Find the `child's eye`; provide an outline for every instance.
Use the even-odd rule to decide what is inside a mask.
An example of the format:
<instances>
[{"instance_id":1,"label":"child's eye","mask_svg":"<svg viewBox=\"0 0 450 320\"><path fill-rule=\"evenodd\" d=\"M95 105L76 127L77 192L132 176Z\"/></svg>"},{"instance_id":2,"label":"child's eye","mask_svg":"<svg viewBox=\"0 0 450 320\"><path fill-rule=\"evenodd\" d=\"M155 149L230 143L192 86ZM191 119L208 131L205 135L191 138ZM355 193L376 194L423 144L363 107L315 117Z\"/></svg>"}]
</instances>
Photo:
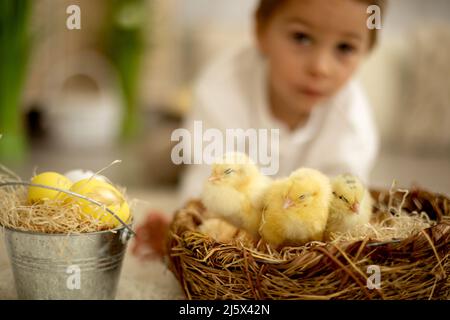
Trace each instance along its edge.
<instances>
[{"instance_id":1,"label":"child's eye","mask_svg":"<svg viewBox=\"0 0 450 320\"><path fill-rule=\"evenodd\" d=\"M310 36L305 33L301 32L294 32L292 35L292 37L296 42L300 44L307 45L311 44L312 40Z\"/></svg>"},{"instance_id":2,"label":"child's eye","mask_svg":"<svg viewBox=\"0 0 450 320\"><path fill-rule=\"evenodd\" d=\"M357 50L356 49L353 45L352 45L348 43L339 43L337 47L340 52L344 54L350 54Z\"/></svg>"}]
</instances>

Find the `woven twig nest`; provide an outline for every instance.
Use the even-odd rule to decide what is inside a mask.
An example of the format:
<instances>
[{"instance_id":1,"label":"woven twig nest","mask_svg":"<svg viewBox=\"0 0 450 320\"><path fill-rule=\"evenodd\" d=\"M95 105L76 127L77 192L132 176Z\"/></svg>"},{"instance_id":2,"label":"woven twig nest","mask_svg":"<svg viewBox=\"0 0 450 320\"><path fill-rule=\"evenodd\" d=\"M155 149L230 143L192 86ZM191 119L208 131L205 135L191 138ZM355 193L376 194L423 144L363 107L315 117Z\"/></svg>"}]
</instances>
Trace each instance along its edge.
<instances>
[{"instance_id":1,"label":"woven twig nest","mask_svg":"<svg viewBox=\"0 0 450 320\"><path fill-rule=\"evenodd\" d=\"M404 239L381 242L376 239L365 238L362 240L325 243L310 243L301 247L286 247L278 251L271 251L241 239L225 243L221 243L198 231L198 227L206 217L205 209L199 201L191 201L183 208L177 212L171 225L168 239L169 259L169 267L179 281L188 299L450 299L450 261L449 252L450 230L450 200L446 197L418 189L410 191L406 198L397 193L393 195L388 192L372 191L372 195L378 200L376 208L386 207L389 200L393 203L402 201L404 212L424 212L437 223ZM381 284L377 287L368 286L368 280L372 275L370 265L379 267ZM390 214L377 209L373 215Z\"/></svg>"}]
</instances>

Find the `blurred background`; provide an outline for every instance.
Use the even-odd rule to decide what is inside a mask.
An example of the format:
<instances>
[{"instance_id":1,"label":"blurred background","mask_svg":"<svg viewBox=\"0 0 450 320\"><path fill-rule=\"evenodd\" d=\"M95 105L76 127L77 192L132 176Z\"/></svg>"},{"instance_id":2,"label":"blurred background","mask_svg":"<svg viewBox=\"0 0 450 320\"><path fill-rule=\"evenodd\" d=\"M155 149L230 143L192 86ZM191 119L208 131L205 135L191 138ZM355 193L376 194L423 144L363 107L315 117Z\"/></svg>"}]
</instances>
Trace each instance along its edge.
<instances>
[{"instance_id":1,"label":"blurred background","mask_svg":"<svg viewBox=\"0 0 450 320\"><path fill-rule=\"evenodd\" d=\"M97 171L118 158L123 163L112 167L105 173L112 181L142 192L164 190L174 191L183 168L172 164L170 157L171 146L170 137L191 107L191 92L194 81L204 66L224 50L252 37L252 16L256 0L226 0L2 0L0 6L0 133L4 135L0 141L0 161L27 180L34 173L49 170L63 172L77 168ZM382 140L382 152L372 175L372 185L387 188L395 178L403 185L417 184L436 192L450 193L450 0L395 0L390 3L387 14L383 16L382 40L358 74L373 105ZM75 11L69 11L71 4L80 7L81 29L69 30L66 23Z\"/></svg>"}]
</instances>

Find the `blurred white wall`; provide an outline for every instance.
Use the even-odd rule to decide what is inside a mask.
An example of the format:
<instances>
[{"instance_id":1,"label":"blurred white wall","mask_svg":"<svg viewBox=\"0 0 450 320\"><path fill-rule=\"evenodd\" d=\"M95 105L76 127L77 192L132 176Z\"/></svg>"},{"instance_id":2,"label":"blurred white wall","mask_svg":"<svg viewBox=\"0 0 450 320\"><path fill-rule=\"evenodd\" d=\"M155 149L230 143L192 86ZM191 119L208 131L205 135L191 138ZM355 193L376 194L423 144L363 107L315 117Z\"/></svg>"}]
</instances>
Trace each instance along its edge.
<instances>
[{"instance_id":1,"label":"blurred white wall","mask_svg":"<svg viewBox=\"0 0 450 320\"><path fill-rule=\"evenodd\" d=\"M258 0L229 0L225 1L215 0L176 0L178 6L178 10L183 26L188 27L199 23L231 25L243 27L247 26L250 22L249 18Z\"/></svg>"},{"instance_id":2,"label":"blurred white wall","mask_svg":"<svg viewBox=\"0 0 450 320\"><path fill-rule=\"evenodd\" d=\"M225 1L197 0L154 0L152 5L154 17L150 32L151 36L152 50L147 57L142 78L142 87L143 99L147 107L151 108L170 105L175 103L182 90L189 89L195 78L204 67L222 51L228 47L235 45L244 39L249 39L251 32L251 16L256 0L229 0ZM175 111L180 108L174 105Z\"/></svg>"},{"instance_id":3,"label":"blurred white wall","mask_svg":"<svg viewBox=\"0 0 450 320\"><path fill-rule=\"evenodd\" d=\"M386 31L392 34L400 34L408 32L412 29L416 29L425 24L438 23L450 23L449 15L450 11L450 1L446 0L429 0L425 1L421 0L390 0L388 6L386 14L386 26L385 24Z\"/></svg>"},{"instance_id":4,"label":"blurred white wall","mask_svg":"<svg viewBox=\"0 0 450 320\"><path fill-rule=\"evenodd\" d=\"M185 72L184 76L187 81L194 79L208 63L228 47L238 45L241 41L248 40L251 36L253 23L252 16L257 0L234 0L222 1L200 0L175 0L178 4L177 9L183 41L183 50L185 53L184 62Z\"/></svg>"},{"instance_id":5,"label":"blurred white wall","mask_svg":"<svg viewBox=\"0 0 450 320\"><path fill-rule=\"evenodd\" d=\"M414 0L396 0L390 1L384 19L380 43L361 68L359 75L368 96L373 106L376 118L385 146L396 141L395 137L398 133L401 121L401 116L399 106L408 100L404 98L407 93L402 86L404 81L404 77L411 71L407 69L415 67L409 63L421 48L414 48L413 43L419 31L433 29L437 26L444 28L450 28L450 20L448 14L450 10L450 0L432 0L428 1Z\"/></svg>"}]
</instances>

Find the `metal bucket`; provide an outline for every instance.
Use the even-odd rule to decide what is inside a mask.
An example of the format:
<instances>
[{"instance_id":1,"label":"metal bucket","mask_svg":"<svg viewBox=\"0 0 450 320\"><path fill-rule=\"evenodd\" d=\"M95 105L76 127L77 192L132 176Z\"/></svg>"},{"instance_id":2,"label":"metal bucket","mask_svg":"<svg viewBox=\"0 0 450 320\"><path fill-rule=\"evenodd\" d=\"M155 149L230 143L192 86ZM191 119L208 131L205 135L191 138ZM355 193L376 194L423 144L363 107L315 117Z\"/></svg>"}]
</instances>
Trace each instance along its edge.
<instances>
[{"instance_id":1,"label":"metal bucket","mask_svg":"<svg viewBox=\"0 0 450 320\"><path fill-rule=\"evenodd\" d=\"M56 235L40 233L26 232L5 228L4 233L6 246L11 263L17 292L19 299L115 299L122 264L127 244L126 228L122 227L117 229L93 233L65 235L64 234Z\"/></svg>"},{"instance_id":2,"label":"metal bucket","mask_svg":"<svg viewBox=\"0 0 450 320\"><path fill-rule=\"evenodd\" d=\"M121 222L122 226L115 229L98 232L75 234L53 234L23 231L3 227L5 242L12 267L18 299L53 299L58 300L73 299L111 299L115 298L123 260L126 250L128 240L135 234L131 227L123 221L113 212L109 208L104 209ZM0 183L0 187L5 186L23 185L40 187L60 191L86 200L102 207L101 203L69 191L25 182L7 182Z\"/></svg>"}]
</instances>

